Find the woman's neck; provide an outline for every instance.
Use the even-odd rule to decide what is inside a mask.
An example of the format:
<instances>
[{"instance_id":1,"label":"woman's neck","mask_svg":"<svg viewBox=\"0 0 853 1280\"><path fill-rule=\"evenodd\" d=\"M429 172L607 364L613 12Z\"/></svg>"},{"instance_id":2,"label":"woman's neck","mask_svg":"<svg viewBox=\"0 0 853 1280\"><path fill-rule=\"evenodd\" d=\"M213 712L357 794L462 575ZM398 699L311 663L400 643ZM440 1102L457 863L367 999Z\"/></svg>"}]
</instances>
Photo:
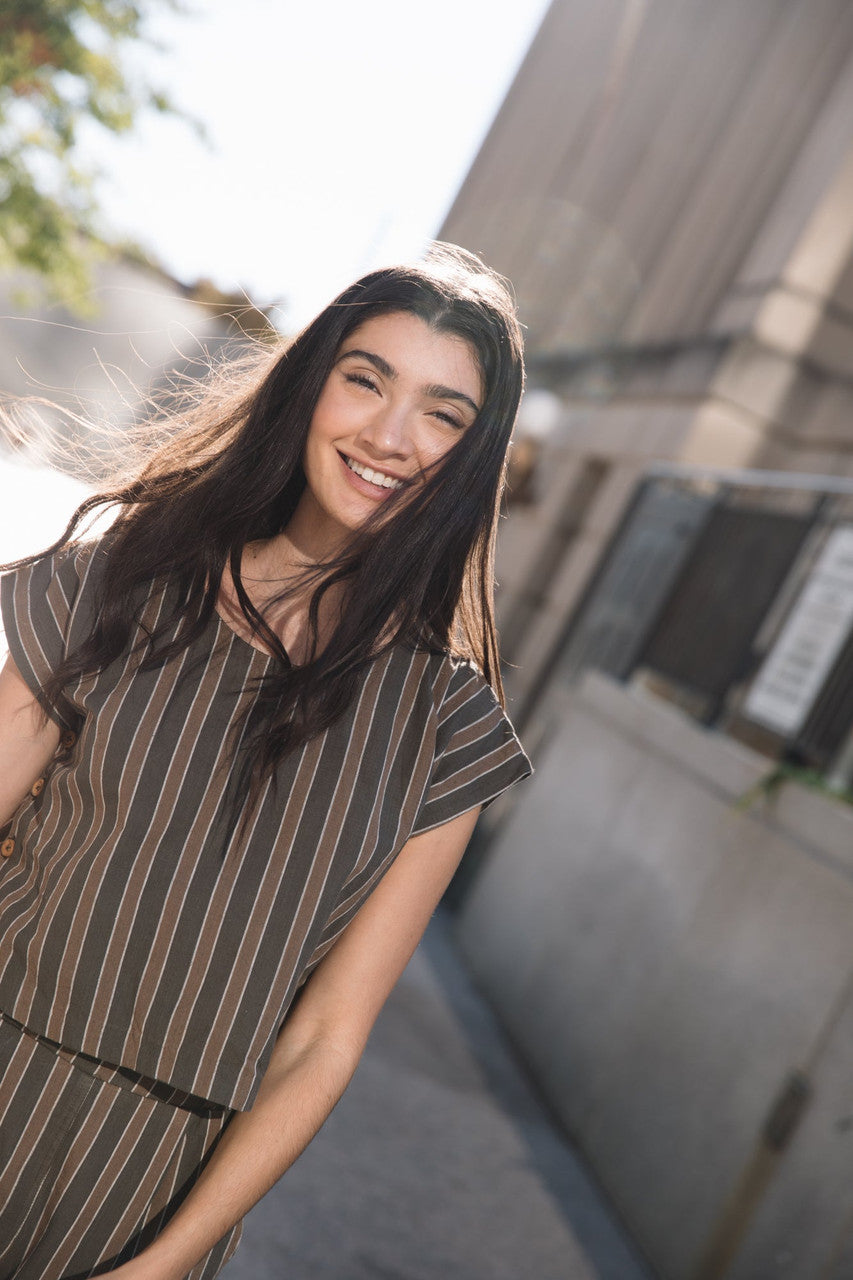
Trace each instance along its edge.
<instances>
[{"instance_id":1,"label":"woman's neck","mask_svg":"<svg viewBox=\"0 0 853 1280\"><path fill-rule=\"evenodd\" d=\"M308 612L311 597L318 584L317 578L306 574L316 563L293 542L288 530L267 541L252 542L246 545L241 558L240 577L249 599L278 637L294 665L301 665L311 657ZM271 652L262 637L254 633L239 604L229 567L225 566L217 606L227 625L245 640L265 652ZM324 648L337 622L343 596L343 585L335 585L325 592L320 603L318 619L318 649ZM284 592L284 599L276 600Z\"/></svg>"},{"instance_id":2,"label":"woman's neck","mask_svg":"<svg viewBox=\"0 0 853 1280\"><path fill-rule=\"evenodd\" d=\"M332 560L345 551L351 532L330 519L320 507L310 490L305 489L285 529L265 545L271 562L277 561L282 565L300 570Z\"/></svg>"}]
</instances>

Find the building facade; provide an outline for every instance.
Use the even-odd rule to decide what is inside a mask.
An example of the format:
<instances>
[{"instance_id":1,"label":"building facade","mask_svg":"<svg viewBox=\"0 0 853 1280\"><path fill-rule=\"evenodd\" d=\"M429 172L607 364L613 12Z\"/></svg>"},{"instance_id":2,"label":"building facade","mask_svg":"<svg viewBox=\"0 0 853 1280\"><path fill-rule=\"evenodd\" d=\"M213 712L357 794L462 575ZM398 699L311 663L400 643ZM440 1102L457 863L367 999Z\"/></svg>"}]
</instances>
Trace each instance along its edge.
<instances>
[{"instance_id":1,"label":"building facade","mask_svg":"<svg viewBox=\"0 0 853 1280\"><path fill-rule=\"evenodd\" d=\"M581 594L647 463L660 459L714 467L751 467L853 476L853 126L853 10L845 0L718 0L555 0L439 235L478 251L514 283L526 332L531 386L556 392L562 409L560 425L541 449L536 504L515 511L501 545L501 615L515 703L525 715L529 691L540 684Z\"/></svg>"},{"instance_id":2,"label":"building facade","mask_svg":"<svg viewBox=\"0 0 853 1280\"><path fill-rule=\"evenodd\" d=\"M512 712L538 768L532 783L493 812L457 891L457 930L464 953L551 1103L588 1158L659 1275L667 1280L839 1280L853 1273L853 1194L850 1190L853 1016L853 434L853 9L843 0L555 0L439 235L477 251L514 282L526 331L531 388L551 399L550 435L522 416L519 452L528 464L498 549L499 612Z\"/></svg>"}]
</instances>

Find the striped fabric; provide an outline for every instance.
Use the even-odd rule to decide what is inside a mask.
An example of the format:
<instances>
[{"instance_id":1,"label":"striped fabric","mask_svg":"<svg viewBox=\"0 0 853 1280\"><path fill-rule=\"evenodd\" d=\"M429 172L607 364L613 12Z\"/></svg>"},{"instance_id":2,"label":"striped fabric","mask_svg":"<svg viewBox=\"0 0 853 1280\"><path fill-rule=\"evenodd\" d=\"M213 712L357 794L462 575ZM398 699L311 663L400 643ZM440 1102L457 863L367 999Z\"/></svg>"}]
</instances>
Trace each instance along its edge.
<instances>
[{"instance_id":1,"label":"striped fabric","mask_svg":"<svg viewBox=\"0 0 853 1280\"><path fill-rule=\"evenodd\" d=\"M25 1031L0 1014L0 1272L0 1276L28 1280L62 1276L76 1279L110 1270L135 1256L155 1238L185 1197L232 1112L204 1117L156 1097L127 1073L67 1051ZM212 1280L237 1247L241 1231L239 1223L194 1267L187 1280Z\"/></svg>"},{"instance_id":2,"label":"striped fabric","mask_svg":"<svg viewBox=\"0 0 853 1280\"><path fill-rule=\"evenodd\" d=\"M224 795L231 772L230 731L274 659L240 639L216 614L205 634L177 659L146 673L130 658L68 686L59 714L65 730L62 747L43 781L19 808L6 835L0 872L0 1009L51 1040L238 1110L251 1105L282 1021L299 987L338 937L409 837L492 800L531 768L490 687L473 667L449 657L399 646L366 669L351 709L337 724L283 761L240 833L232 831ZM11 655L34 691L91 626L96 584L104 560L97 543L82 543L2 578L3 616ZM140 605L140 625L150 628L170 605L170 587L154 584Z\"/></svg>"}]
</instances>

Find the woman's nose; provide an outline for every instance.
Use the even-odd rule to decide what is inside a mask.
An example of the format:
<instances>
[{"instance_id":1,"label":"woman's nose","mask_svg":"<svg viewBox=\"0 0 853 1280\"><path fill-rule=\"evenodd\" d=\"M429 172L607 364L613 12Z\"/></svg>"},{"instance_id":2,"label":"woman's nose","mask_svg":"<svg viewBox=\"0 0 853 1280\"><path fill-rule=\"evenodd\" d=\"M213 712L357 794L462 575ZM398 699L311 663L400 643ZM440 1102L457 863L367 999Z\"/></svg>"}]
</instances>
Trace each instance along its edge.
<instances>
[{"instance_id":1,"label":"woman's nose","mask_svg":"<svg viewBox=\"0 0 853 1280\"><path fill-rule=\"evenodd\" d=\"M412 435L409 414L403 406L386 405L379 406L376 411L364 425L359 434L376 448L386 452L404 455L408 455L412 448Z\"/></svg>"}]
</instances>

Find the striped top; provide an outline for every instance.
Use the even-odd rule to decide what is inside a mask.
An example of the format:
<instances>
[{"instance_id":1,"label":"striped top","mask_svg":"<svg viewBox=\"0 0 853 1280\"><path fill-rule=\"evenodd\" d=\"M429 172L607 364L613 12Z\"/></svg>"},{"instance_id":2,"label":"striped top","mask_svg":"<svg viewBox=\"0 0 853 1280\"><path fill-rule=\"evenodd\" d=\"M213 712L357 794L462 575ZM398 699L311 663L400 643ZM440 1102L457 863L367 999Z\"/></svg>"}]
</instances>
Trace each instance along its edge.
<instances>
[{"instance_id":1,"label":"striped top","mask_svg":"<svg viewBox=\"0 0 853 1280\"><path fill-rule=\"evenodd\" d=\"M509 722L484 678L469 663L399 645L363 671L356 696L343 719L285 758L263 790L243 831L229 820L229 731L275 659L238 637L216 613L204 634L176 658L149 672L128 656L68 685L55 715L65 730L57 757L12 818L0 863L0 1009L31 1029L68 1047L134 1070L218 1103L240 1109L251 1105L278 1032L296 993L410 838L491 799L532 771ZM2 577L2 613L11 655L33 692L92 628L96 582L105 558L98 542L83 542ZM154 583L141 603L139 624L150 628L170 608L172 586Z\"/></svg>"}]
</instances>

